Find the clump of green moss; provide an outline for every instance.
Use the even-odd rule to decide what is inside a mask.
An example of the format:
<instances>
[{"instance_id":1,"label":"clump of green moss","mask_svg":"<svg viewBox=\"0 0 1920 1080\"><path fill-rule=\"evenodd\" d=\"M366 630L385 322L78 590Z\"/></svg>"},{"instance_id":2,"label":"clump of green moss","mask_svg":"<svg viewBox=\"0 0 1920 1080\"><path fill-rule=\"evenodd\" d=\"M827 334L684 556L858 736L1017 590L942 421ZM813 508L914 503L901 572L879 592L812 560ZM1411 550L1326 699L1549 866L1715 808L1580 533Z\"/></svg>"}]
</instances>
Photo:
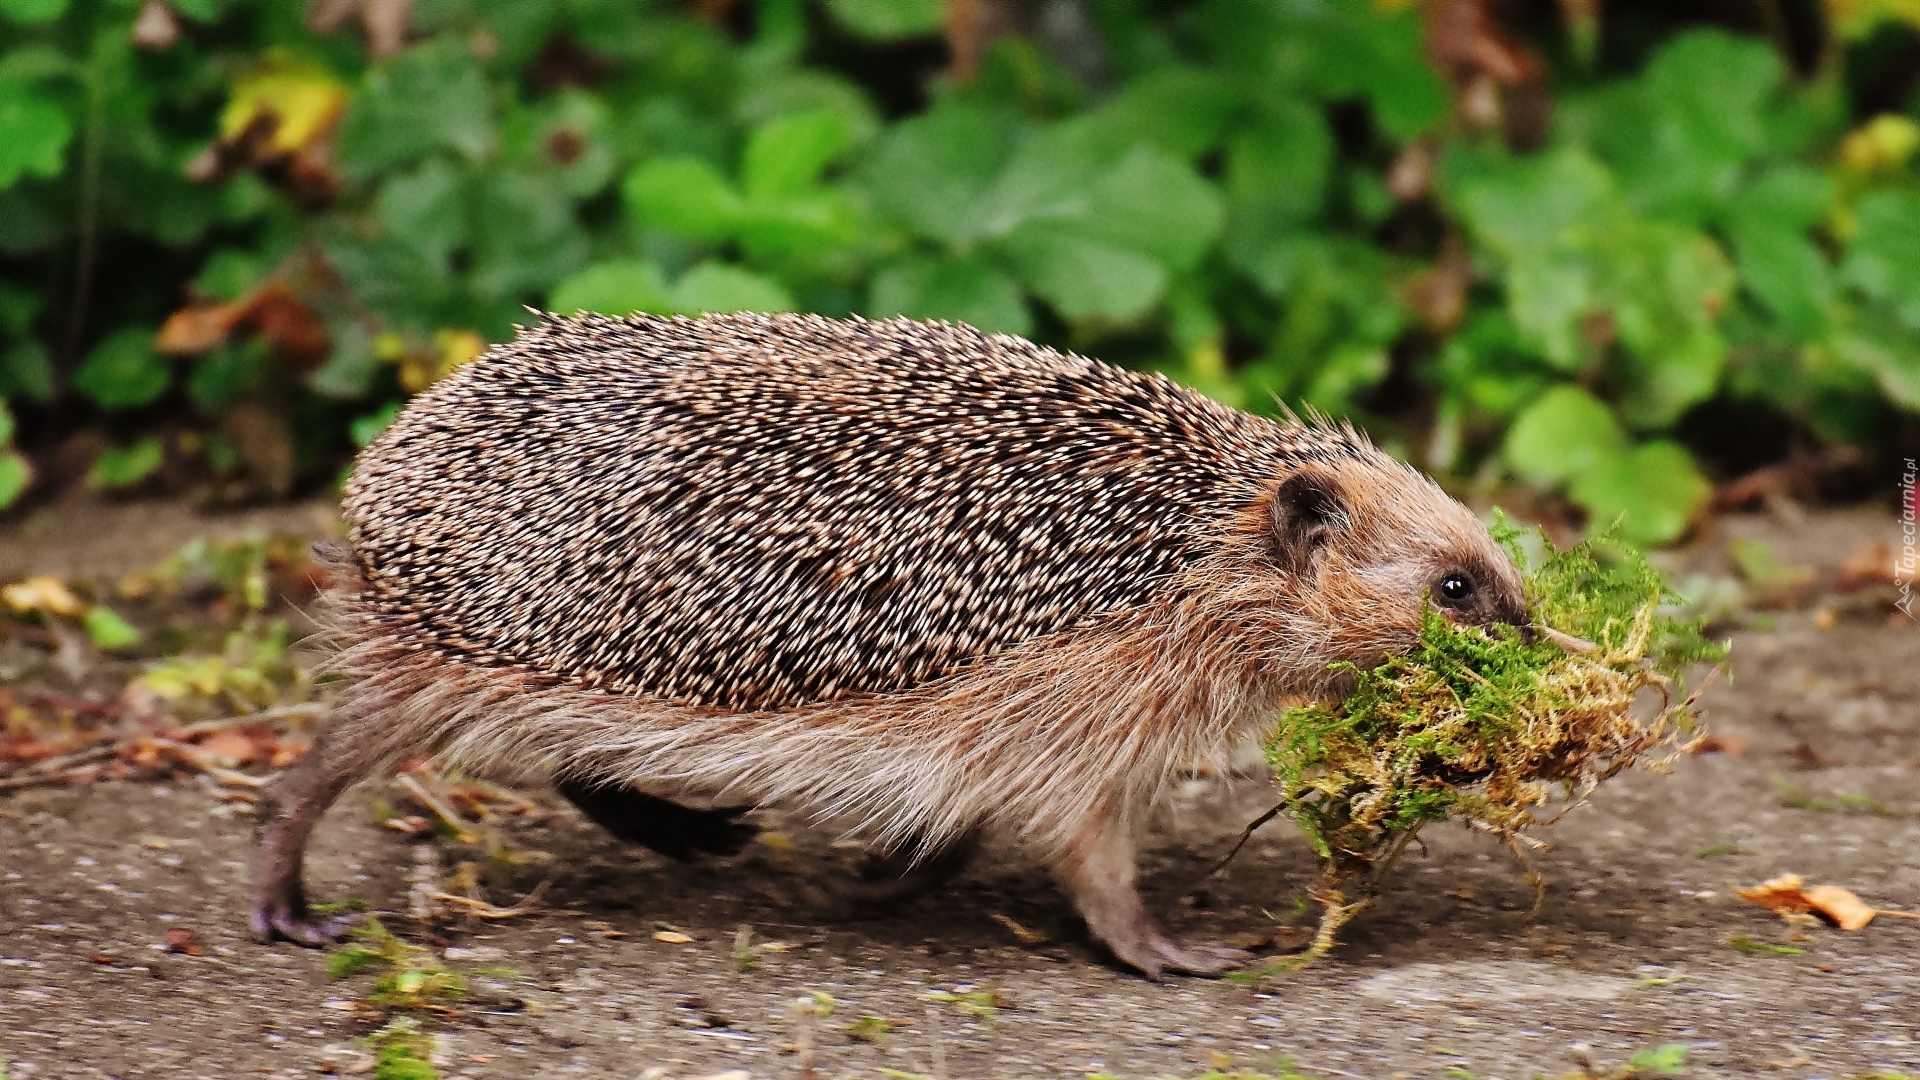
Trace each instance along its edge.
<instances>
[{"instance_id":1,"label":"clump of green moss","mask_svg":"<svg viewBox=\"0 0 1920 1080\"><path fill-rule=\"evenodd\" d=\"M1702 626L1665 615L1662 606L1678 600L1640 554L1603 536L1560 552L1542 537L1546 556L1527 576L1534 627L1460 627L1428 608L1417 648L1369 670L1343 664L1353 686L1340 704L1298 707L1285 712L1267 746L1267 757L1283 791L1283 808L1303 829L1326 865L1309 894L1325 908L1315 941L1293 965L1324 955L1340 926L1364 908L1396 857L1426 823L1452 817L1505 838L1539 892L1543 883L1525 856L1530 828L1554 820L1604 781L1637 762L1665 766L1697 726L1695 699L1680 682L1685 667L1723 659L1726 647L1707 640ZM1494 534L1522 563L1520 532L1500 519Z\"/></svg>"}]
</instances>

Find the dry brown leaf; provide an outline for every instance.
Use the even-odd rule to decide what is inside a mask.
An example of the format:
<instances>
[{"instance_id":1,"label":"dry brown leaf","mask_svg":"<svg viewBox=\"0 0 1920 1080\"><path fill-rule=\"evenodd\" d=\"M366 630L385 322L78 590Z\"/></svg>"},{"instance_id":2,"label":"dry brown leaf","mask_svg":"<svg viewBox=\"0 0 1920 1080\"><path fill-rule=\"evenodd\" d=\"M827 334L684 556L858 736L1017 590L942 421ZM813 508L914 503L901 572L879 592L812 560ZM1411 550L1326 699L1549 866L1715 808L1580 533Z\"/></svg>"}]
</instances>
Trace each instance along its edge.
<instances>
[{"instance_id":1,"label":"dry brown leaf","mask_svg":"<svg viewBox=\"0 0 1920 1080\"><path fill-rule=\"evenodd\" d=\"M258 756L259 749L254 740L245 733L235 730L226 730L214 734L199 743L201 750L217 763L229 767L247 764Z\"/></svg>"},{"instance_id":2,"label":"dry brown leaf","mask_svg":"<svg viewBox=\"0 0 1920 1080\"><path fill-rule=\"evenodd\" d=\"M165 951L173 953L197 957L203 955L203 950L197 939L196 931L187 927L171 927L165 933Z\"/></svg>"},{"instance_id":3,"label":"dry brown leaf","mask_svg":"<svg viewBox=\"0 0 1920 1080\"><path fill-rule=\"evenodd\" d=\"M1749 744L1748 739L1742 736L1727 734L1707 734L1697 739L1687 746L1687 752L1696 755L1722 753L1732 756L1741 756Z\"/></svg>"},{"instance_id":4,"label":"dry brown leaf","mask_svg":"<svg viewBox=\"0 0 1920 1080\"><path fill-rule=\"evenodd\" d=\"M246 313L243 302L192 304L171 314L156 335L154 345L155 351L169 355L196 355L210 351L224 344L234 327Z\"/></svg>"},{"instance_id":5,"label":"dry brown leaf","mask_svg":"<svg viewBox=\"0 0 1920 1080\"><path fill-rule=\"evenodd\" d=\"M1835 583L1837 590L1852 590L1870 586L1895 583L1893 550L1887 540L1869 540L1861 543L1852 549L1842 562Z\"/></svg>"},{"instance_id":6,"label":"dry brown leaf","mask_svg":"<svg viewBox=\"0 0 1920 1080\"><path fill-rule=\"evenodd\" d=\"M1743 899L1763 907L1791 921L1803 921L1813 914L1818 914L1844 931L1853 931L1865 927L1877 916L1920 920L1920 914L1872 908L1849 890L1833 885L1805 886L1804 878L1794 874L1786 874L1737 893Z\"/></svg>"},{"instance_id":7,"label":"dry brown leaf","mask_svg":"<svg viewBox=\"0 0 1920 1080\"><path fill-rule=\"evenodd\" d=\"M654 940L670 944L689 944L695 940L689 935L676 931L657 931L652 934Z\"/></svg>"}]
</instances>

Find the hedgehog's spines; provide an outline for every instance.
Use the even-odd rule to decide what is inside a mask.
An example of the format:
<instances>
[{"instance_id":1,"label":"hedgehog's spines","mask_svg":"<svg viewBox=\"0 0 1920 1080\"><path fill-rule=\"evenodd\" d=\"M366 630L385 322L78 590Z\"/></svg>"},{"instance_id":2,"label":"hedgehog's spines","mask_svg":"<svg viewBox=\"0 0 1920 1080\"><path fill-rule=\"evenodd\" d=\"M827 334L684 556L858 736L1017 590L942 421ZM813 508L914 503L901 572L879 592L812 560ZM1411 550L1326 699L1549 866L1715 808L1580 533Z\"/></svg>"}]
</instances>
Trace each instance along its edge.
<instances>
[{"instance_id":1,"label":"hedgehog's spines","mask_svg":"<svg viewBox=\"0 0 1920 1080\"><path fill-rule=\"evenodd\" d=\"M1067 632L1148 600L1207 554L1224 520L1296 465L1377 455L1349 426L1268 422L1217 404L1160 375L1135 373L960 324L769 315L658 318L542 315L542 321L431 389L365 453L347 499L356 553L371 585L362 606L397 639L460 659L694 705L765 709L912 688L1029 639Z\"/></svg>"}]
</instances>

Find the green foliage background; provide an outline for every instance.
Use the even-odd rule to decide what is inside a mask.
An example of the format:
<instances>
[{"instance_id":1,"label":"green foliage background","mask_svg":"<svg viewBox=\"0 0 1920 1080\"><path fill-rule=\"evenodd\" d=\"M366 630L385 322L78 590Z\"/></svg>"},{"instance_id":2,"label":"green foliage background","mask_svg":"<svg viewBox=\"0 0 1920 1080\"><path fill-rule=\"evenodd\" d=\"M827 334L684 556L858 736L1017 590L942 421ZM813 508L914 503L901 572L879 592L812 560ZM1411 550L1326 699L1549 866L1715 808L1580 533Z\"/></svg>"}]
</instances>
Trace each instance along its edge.
<instances>
[{"instance_id":1,"label":"green foliage background","mask_svg":"<svg viewBox=\"0 0 1920 1080\"><path fill-rule=\"evenodd\" d=\"M960 319L1172 374L1239 406L1273 412L1277 398L1356 418L1428 469L1554 491L1640 542L1675 538L1703 506L1715 415L1839 443L1881 441L1920 411L1920 113L1872 102L1862 71L1912 43L1920 10L1902 0L1832 2L1818 55L1796 74L1773 40L1709 27L1663 28L1633 46L1596 50L1596 27L1547 27L1539 39L1552 73L1553 123L1525 152L1468 123L1427 53L1418 3L1353 0L1130 0L1042 5L1082 20L1075 28L998 37L967 81L945 75L941 0L758 0L720 25L668 0L414 0L408 47L376 62L355 34L314 32L293 0L0 0L0 507L26 492L35 467L12 443L44 449L89 423L108 433L87 474L96 487L208 482L256 493L324 480L418 388L528 317L523 309L680 312L779 309ZM324 348L297 361L269 325L244 325L212 346L162 355L155 334L176 309L253 297L268 283L286 289L325 331ZM157 4L178 32L162 45L144 22ZM1411 191L1391 174L1414 164L1427 171Z\"/></svg>"}]
</instances>

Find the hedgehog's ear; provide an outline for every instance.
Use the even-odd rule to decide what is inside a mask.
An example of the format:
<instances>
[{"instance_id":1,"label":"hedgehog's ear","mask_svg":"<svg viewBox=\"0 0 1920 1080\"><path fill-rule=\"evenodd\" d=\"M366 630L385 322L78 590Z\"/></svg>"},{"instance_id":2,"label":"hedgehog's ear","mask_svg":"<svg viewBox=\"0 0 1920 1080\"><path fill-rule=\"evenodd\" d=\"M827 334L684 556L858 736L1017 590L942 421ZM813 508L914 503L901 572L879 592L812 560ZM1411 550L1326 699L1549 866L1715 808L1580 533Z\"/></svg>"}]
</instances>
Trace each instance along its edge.
<instances>
[{"instance_id":1,"label":"hedgehog's ear","mask_svg":"<svg viewBox=\"0 0 1920 1080\"><path fill-rule=\"evenodd\" d=\"M1331 471L1309 465L1297 471L1278 484L1270 504L1269 517L1273 555L1280 567L1291 575L1300 576L1310 571L1317 555L1347 523L1345 492Z\"/></svg>"}]
</instances>

